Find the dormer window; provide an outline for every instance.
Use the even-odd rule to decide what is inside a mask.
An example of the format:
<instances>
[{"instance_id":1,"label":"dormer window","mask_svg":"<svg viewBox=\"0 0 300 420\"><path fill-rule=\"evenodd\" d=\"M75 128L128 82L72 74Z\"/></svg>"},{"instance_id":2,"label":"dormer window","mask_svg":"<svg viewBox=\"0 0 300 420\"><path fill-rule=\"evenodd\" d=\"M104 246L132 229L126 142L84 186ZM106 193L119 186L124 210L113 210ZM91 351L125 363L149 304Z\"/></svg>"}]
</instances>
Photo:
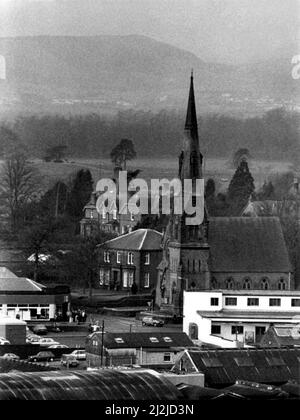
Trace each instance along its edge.
<instances>
[{"instance_id":1,"label":"dormer window","mask_svg":"<svg viewBox=\"0 0 300 420\"><path fill-rule=\"evenodd\" d=\"M149 338L152 343L159 343L159 341L157 337L151 337Z\"/></svg>"}]
</instances>

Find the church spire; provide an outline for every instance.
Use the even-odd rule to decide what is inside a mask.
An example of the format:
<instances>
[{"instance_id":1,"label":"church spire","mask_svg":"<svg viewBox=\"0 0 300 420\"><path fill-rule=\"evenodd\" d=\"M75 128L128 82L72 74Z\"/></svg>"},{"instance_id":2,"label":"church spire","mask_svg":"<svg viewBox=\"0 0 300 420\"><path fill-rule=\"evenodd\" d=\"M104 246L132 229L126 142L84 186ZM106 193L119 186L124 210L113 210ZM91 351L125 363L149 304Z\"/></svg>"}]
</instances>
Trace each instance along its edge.
<instances>
[{"instance_id":1,"label":"church spire","mask_svg":"<svg viewBox=\"0 0 300 420\"><path fill-rule=\"evenodd\" d=\"M187 111L185 126L185 130L191 130L198 137L197 120L196 110L195 99L194 91L193 74L193 70L191 71L190 86L189 95Z\"/></svg>"}]
</instances>

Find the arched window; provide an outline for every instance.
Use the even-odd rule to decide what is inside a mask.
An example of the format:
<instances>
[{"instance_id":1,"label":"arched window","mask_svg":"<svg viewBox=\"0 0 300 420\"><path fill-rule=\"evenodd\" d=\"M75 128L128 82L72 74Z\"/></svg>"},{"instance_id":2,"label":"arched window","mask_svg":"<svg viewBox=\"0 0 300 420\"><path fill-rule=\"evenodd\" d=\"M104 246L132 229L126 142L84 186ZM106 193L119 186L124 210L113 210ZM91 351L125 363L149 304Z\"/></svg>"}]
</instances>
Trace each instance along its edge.
<instances>
[{"instance_id":1,"label":"arched window","mask_svg":"<svg viewBox=\"0 0 300 420\"><path fill-rule=\"evenodd\" d=\"M198 340L198 328L197 324L193 323L190 323L189 326L189 337L193 340Z\"/></svg>"},{"instance_id":2,"label":"arched window","mask_svg":"<svg viewBox=\"0 0 300 420\"><path fill-rule=\"evenodd\" d=\"M267 278L263 278L261 281L261 289L264 290L268 290L269 288L269 282Z\"/></svg>"},{"instance_id":3,"label":"arched window","mask_svg":"<svg viewBox=\"0 0 300 420\"><path fill-rule=\"evenodd\" d=\"M250 278L245 278L243 282L243 289L249 290L250 288L251 290L251 282Z\"/></svg>"},{"instance_id":4,"label":"arched window","mask_svg":"<svg viewBox=\"0 0 300 420\"><path fill-rule=\"evenodd\" d=\"M215 277L212 277L211 282L211 289L217 289L218 287L218 283Z\"/></svg>"},{"instance_id":5,"label":"arched window","mask_svg":"<svg viewBox=\"0 0 300 420\"><path fill-rule=\"evenodd\" d=\"M225 280L227 281L225 283L226 289L233 289L234 287L234 282L232 277L229 278Z\"/></svg>"},{"instance_id":6,"label":"arched window","mask_svg":"<svg viewBox=\"0 0 300 420\"><path fill-rule=\"evenodd\" d=\"M279 281L278 285L278 289L281 290L286 290L286 283L284 279L282 277Z\"/></svg>"}]
</instances>

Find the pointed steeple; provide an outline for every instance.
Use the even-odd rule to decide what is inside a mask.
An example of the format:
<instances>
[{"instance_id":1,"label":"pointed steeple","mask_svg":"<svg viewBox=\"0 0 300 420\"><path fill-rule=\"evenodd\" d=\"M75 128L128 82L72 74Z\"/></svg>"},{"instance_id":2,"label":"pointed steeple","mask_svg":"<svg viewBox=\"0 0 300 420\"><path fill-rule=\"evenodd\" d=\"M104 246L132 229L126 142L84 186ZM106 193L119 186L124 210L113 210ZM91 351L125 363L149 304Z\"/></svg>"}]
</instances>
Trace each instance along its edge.
<instances>
[{"instance_id":1,"label":"pointed steeple","mask_svg":"<svg viewBox=\"0 0 300 420\"><path fill-rule=\"evenodd\" d=\"M191 73L190 83L190 87L188 103L186 119L185 126L185 130L190 130L196 134L197 135L198 135L197 122L197 118L195 100L194 90L193 75L193 69Z\"/></svg>"}]
</instances>

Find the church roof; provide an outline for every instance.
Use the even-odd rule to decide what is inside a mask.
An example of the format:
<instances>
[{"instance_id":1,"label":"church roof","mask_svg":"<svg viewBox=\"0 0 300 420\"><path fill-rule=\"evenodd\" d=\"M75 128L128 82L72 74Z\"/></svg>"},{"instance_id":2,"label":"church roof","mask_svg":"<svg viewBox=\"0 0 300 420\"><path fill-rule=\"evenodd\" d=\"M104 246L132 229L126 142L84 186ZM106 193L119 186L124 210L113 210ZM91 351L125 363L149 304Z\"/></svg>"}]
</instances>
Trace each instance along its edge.
<instances>
[{"instance_id":1,"label":"church roof","mask_svg":"<svg viewBox=\"0 0 300 420\"><path fill-rule=\"evenodd\" d=\"M211 218L209 222L209 242L211 253L211 272L289 272L292 270L279 219L275 217L221 217L219 218Z\"/></svg>"},{"instance_id":2,"label":"church roof","mask_svg":"<svg viewBox=\"0 0 300 420\"><path fill-rule=\"evenodd\" d=\"M107 248L125 250L134 250L138 251L141 250L161 250L162 233L151 229L139 229L129 233L110 240L102 244Z\"/></svg>"}]
</instances>

